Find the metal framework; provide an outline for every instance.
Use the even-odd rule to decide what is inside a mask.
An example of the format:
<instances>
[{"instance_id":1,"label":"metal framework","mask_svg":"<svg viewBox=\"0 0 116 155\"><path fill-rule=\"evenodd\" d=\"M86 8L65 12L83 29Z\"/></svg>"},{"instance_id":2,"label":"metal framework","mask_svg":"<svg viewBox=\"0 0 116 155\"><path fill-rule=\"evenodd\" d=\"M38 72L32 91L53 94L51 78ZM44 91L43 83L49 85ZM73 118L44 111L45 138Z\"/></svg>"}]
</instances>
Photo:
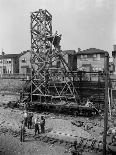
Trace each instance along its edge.
<instances>
[{"instance_id":1,"label":"metal framework","mask_svg":"<svg viewBox=\"0 0 116 155\"><path fill-rule=\"evenodd\" d=\"M60 48L60 45L61 35L58 35L57 32L53 35L52 34L52 15L46 10L38 9L40 10L32 13L31 14L31 67L32 65L31 74L31 101L33 101L34 97L37 96L47 98L45 97L58 98L60 99L65 98L74 98L76 102L76 98L78 97L78 93L77 93L73 83L73 79L71 75L67 74L69 69L71 71L68 65L63 57L62 52Z\"/></svg>"}]
</instances>

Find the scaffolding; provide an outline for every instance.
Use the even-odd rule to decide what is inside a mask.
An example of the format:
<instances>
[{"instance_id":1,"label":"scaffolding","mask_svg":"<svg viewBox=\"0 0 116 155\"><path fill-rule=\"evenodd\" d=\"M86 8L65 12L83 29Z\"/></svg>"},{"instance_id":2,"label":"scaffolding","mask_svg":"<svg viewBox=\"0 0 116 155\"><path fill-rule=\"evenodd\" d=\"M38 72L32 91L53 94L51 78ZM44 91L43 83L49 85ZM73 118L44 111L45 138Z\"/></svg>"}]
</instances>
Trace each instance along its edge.
<instances>
[{"instance_id":1,"label":"scaffolding","mask_svg":"<svg viewBox=\"0 0 116 155\"><path fill-rule=\"evenodd\" d=\"M60 44L61 37L62 36L57 34L57 31L53 36L52 31L52 15L46 10L39 9L39 11L33 12L31 14L31 78L30 82L31 84L31 88L30 95L31 101L32 103L35 99L38 100L44 99L45 102L46 98L52 98L50 99L57 98L61 100L64 99L73 98L77 103L78 94L74 86L73 79L73 74L70 68L63 57L63 55ZM70 71L70 74L67 72Z\"/></svg>"}]
</instances>

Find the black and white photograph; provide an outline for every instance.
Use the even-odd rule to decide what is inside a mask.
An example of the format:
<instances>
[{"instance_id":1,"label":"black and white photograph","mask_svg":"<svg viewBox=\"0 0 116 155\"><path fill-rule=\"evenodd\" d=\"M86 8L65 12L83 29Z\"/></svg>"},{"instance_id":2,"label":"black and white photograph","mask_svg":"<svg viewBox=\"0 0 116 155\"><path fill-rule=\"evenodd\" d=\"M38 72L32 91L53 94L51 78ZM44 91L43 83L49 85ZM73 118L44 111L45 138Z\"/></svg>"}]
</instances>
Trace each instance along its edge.
<instances>
[{"instance_id":1,"label":"black and white photograph","mask_svg":"<svg viewBox=\"0 0 116 155\"><path fill-rule=\"evenodd\" d=\"M0 155L116 155L116 0L0 0Z\"/></svg>"}]
</instances>

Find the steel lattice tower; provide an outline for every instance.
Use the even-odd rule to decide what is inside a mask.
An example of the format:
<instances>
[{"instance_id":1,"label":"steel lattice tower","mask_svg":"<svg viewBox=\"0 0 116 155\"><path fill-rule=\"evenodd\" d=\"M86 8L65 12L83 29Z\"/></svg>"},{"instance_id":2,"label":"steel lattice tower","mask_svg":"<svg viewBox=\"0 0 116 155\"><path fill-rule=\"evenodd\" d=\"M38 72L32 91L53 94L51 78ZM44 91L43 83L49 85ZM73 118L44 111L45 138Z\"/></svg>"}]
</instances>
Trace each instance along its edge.
<instances>
[{"instance_id":1,"label":"steel lattice tower","mask_svg":"<svg viewBox=\"0 0 116 155\"><path fill-rule=\"evenodd\" d=\"M67 70L68 66L63 58L59 43L60 43L61 37L61 36L56 33L54 34L56 35L52 35L52 15L46 10L45 10L39 9L41 10L32 13L31 16L31 67L32 65L31 74L31 101L33 101L33 97L35 96L44 97L49 97L54 98L52 97L57 97L61 99L63 97L71 97L76 98L77 93L75 88L74 87L71 76L67 73ZM59 67L54 68L53 65L54 62L60 62L60 63L62 67L63 68Z\"/></svg>"}]
</instances>

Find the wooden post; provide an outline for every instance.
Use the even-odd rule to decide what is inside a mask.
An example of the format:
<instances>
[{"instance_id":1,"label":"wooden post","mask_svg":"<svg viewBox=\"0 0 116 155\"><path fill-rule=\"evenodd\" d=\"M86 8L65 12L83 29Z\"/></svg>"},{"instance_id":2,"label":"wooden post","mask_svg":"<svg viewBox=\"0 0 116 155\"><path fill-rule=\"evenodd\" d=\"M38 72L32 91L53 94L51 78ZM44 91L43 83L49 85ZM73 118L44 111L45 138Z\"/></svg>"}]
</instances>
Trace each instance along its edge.
<instances>
[{"instance_id":1,"label":"wooden post","mask_svg":"<svg viewBox=\"0 0 116 155\"><path fill-rule=\"evenodd\" d=\"M114 105L112 92L113 89L111 87L111 108L112 110L112 108ZM112 115L112 111L111 111L111 115Z\"/></svg>"},{"instance_id":2,"label":"wooden post","mask_svg":"<svg viewBox=\"0 0 116 155\"><path fill-rule=\"evenodd\" d=\"M33 74L32 61L32 57L33 53L32 52L33 48L32 43L32 36L33 38L32 33L31 33L31 34L31 60L30 58L31 64L31 82L30 80L31 84L31 87L30 94L31 102L32 104L33 93L32 95L33 88L32 87L33 87L32 83L32 79L34 75ZM30 31L32 32L32 18L31 17L30 29ZM32 15L32 12L31 14L30 18Z\"/></svg>"},{"instance_id":3,"label":"wooden post","mask_svg":"<svg viewBox=\"0 0 116 155\"><path fill-rule=\"evenodd\" d=\"M104 128L103 143L103 155L106 155L106 142L107 132L108 118L108 90L109 78L108 80L109 74L109 54L107 53L105 53L104 69L105 73L105 100L104 115Z\"/></svg>"}]
</instances>

